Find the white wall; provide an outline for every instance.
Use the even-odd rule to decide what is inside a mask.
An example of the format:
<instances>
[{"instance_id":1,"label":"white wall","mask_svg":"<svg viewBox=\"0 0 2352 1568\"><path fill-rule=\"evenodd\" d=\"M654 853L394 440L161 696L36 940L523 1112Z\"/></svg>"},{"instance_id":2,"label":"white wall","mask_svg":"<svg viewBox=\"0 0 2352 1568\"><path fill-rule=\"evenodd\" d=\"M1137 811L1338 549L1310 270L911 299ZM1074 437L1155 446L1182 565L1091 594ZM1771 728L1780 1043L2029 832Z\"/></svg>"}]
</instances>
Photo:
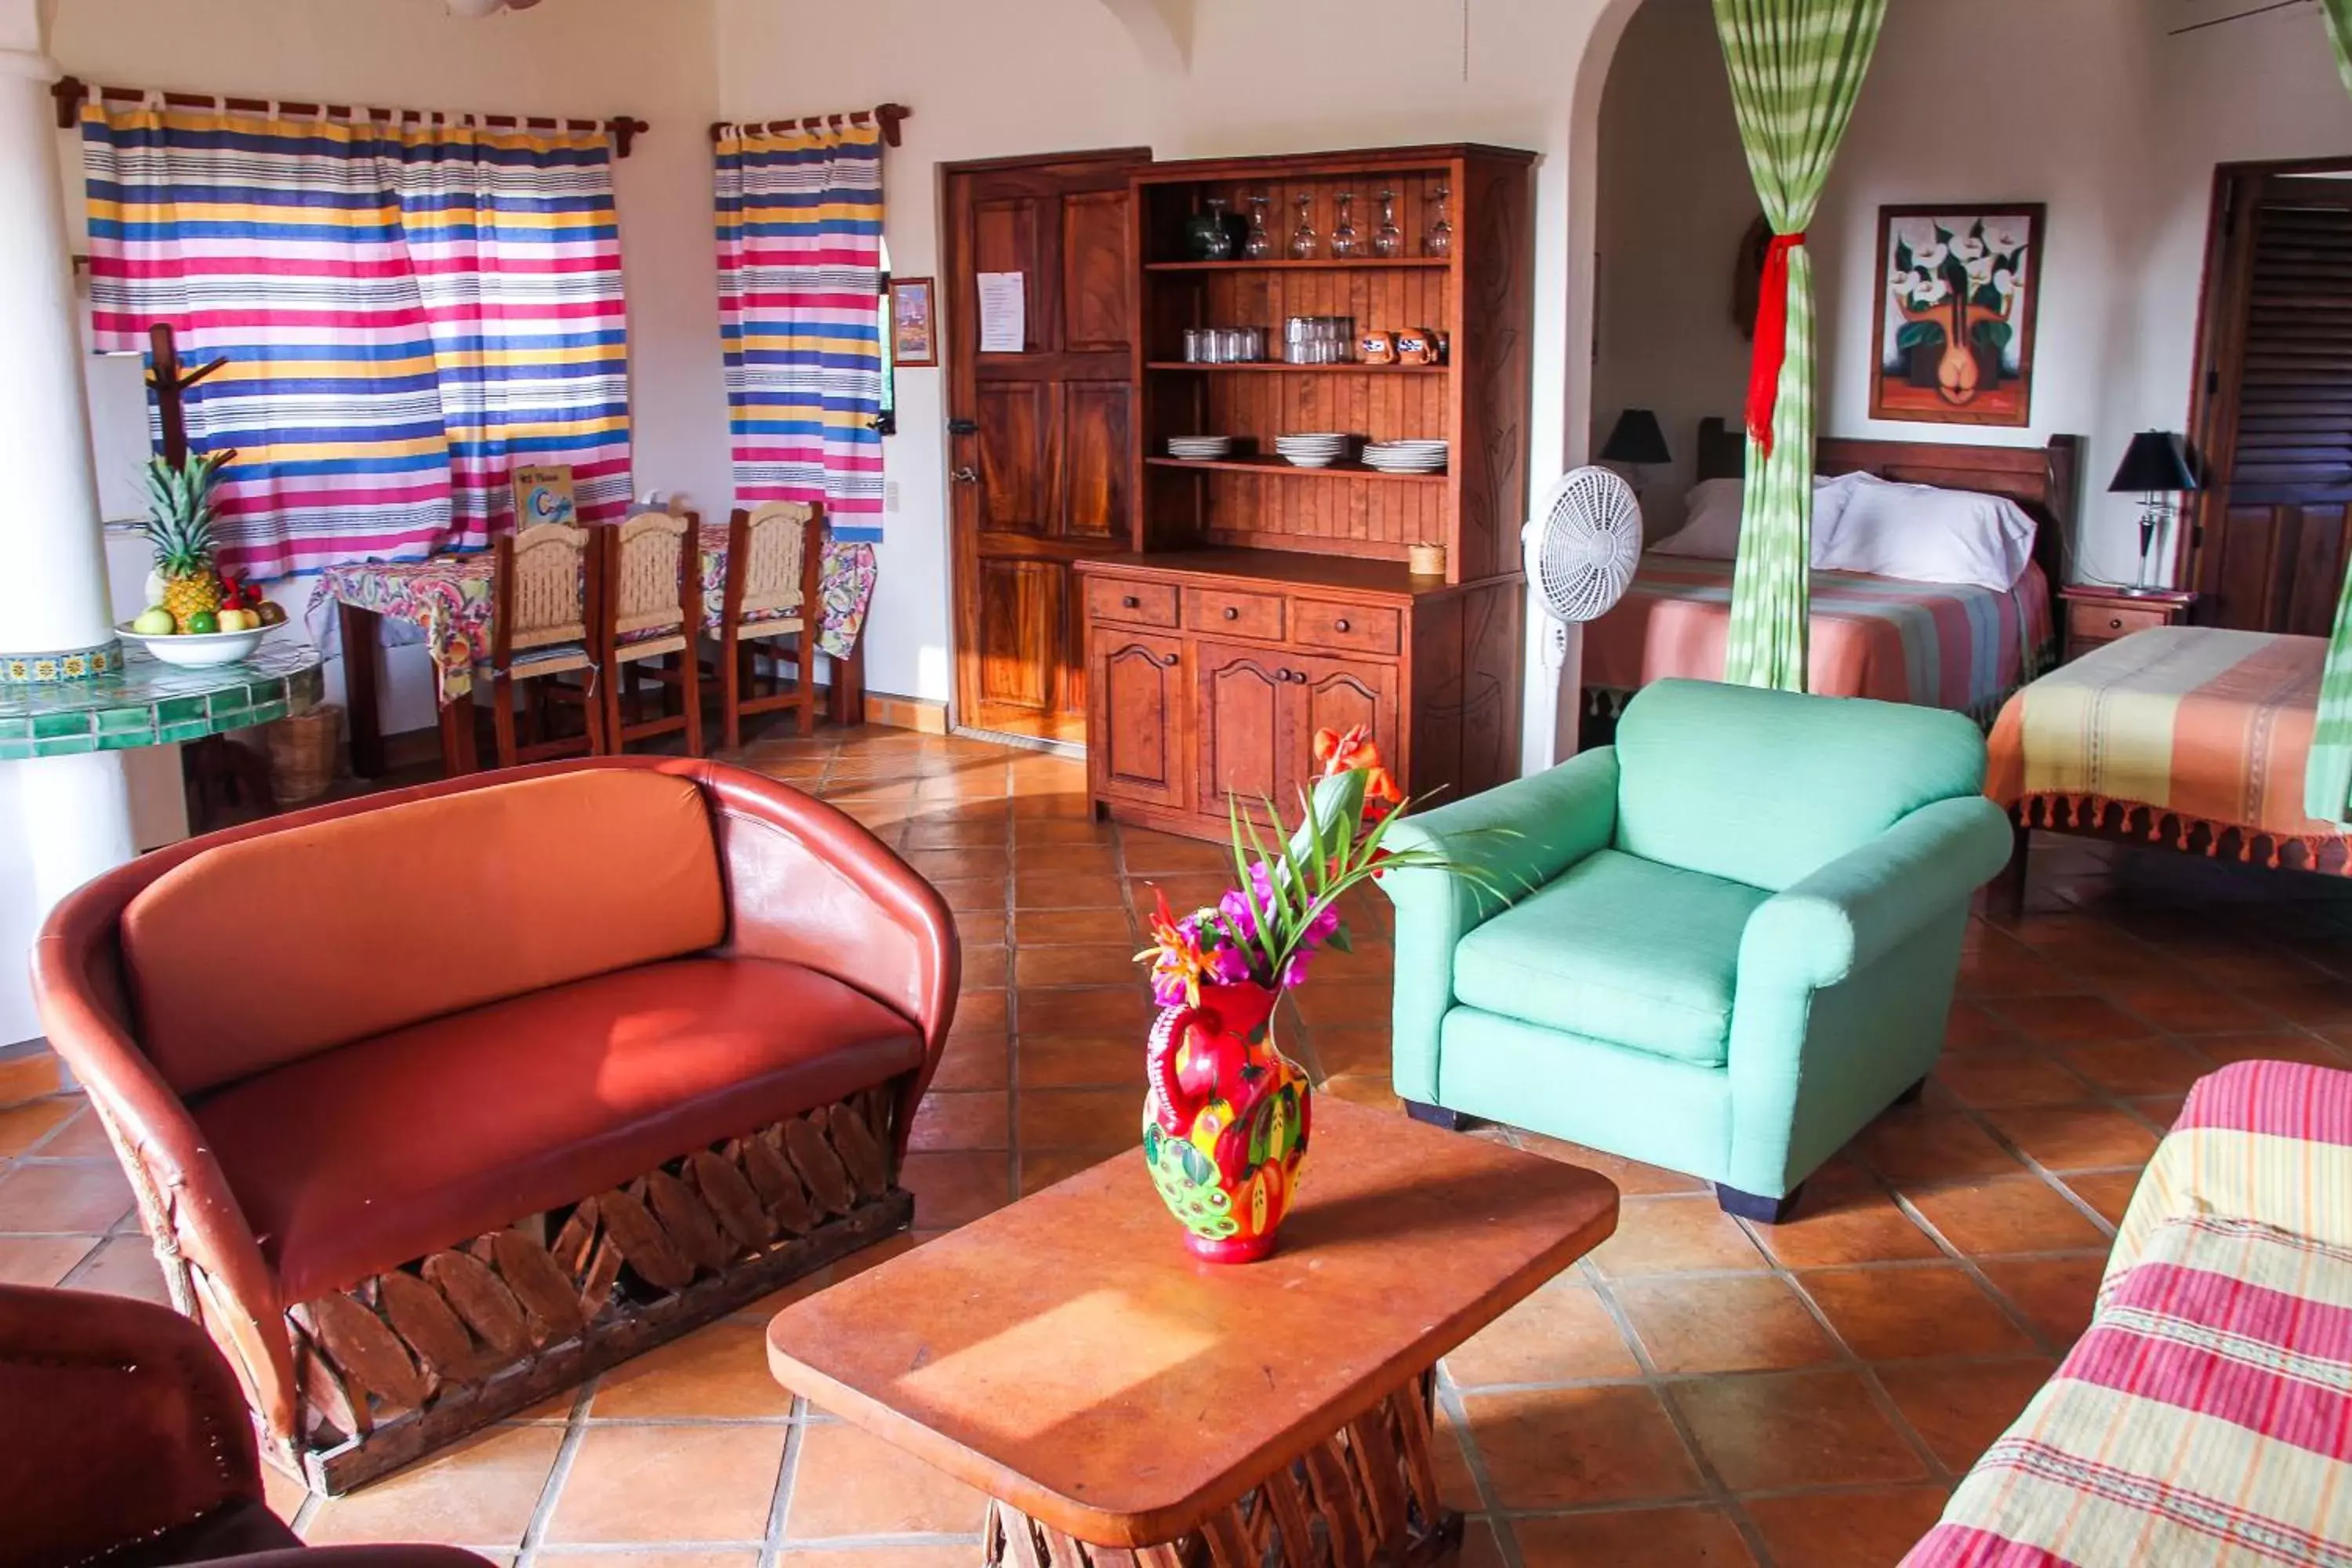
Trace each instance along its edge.
<instances>
[{"instance_id":1,"label":"white wall","mask_svg":"<svg viewBox=\"0 0 2352 1568\"><path fill-rule=\"evenodd\" d=\"M1973 0L1966 5L1896 0L1811 235L1821 296L1822 435L2030 445L2062 432L2088 436L2085 521L2074 570L2087 577L2127 582L2137 563L2136 500L2106 495L2105 485L2135 430L2185 427L2212 168L2221 161L2352 153L2352 110L2315 13L2300 7L2172 37L2168 29L2220 12L2211 3L2174 8L2132 0ZM1675 408L1668 433L1683 458L1690 411L1737 417L1744 382L1726 317L1734 246L1754 212L1705 0L1650 0L1630 26L1605 110L1601 202L1626 244L1605 242L1601 361L1591 414L1602 430L1626 403ZM2032 426L2015 430L1876 421L1867 417L1872 321L1877 303L1876 212L1882 204L2038 201L2049 206ZM1675 295L1694 289L1686 322L1671 321ZM1654 356L1642 352L1645 338L1674 345Z\"/></svg>"},{"instance_id":2,"label":"white wall","mask_svg":"<svg viewBox=\"0 0 2352 1568\"><path fill-rule=\"evenodd\" d=\"M731 493L718 336L707 131L717 100L718 48L712 0L563 0L478 22L452 17L439 0L60 0L49 50L68 72L87 81L311 101L362 100L376 106L600 118L628 112L652 123L614 173L630 317L635 489L682 490L723 511ZM110 517L142 512L137 468L144 458L144 414L136 360L89 361L103 504ZM390 650L384 724L389 731L428 727L434 721L427 668L419 648ZM78 141L61 132L60 155L69 161L68 200L78 233L83 225ZM298 617L310 580L282 584L278 595ZM340 700L340 666L329 671Z\"/></svg>"}]
</instances>

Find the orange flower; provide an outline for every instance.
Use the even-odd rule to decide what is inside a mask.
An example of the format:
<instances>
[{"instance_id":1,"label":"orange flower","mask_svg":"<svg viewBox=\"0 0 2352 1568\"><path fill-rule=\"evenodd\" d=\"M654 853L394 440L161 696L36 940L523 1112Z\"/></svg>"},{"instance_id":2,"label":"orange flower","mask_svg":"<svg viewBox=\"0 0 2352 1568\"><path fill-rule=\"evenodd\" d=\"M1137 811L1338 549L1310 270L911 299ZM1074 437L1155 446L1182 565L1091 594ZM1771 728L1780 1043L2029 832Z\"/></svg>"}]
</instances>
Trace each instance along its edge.
<instances>
[{"instance_id":1,"label":"orange flower","mask_svg":"<svg viewBox=\"0 0 2352 1568\"><path fill-rule=\"evenodd\" d=\"M1198 928L1189 929L1172 914L1162 890L1154 887L1156 910L1149 924L1152 944L1136 957L1151 961L1154 994L1163 1005L1173 1005L1172 998L1180 992L1188 1004L1198 1006L1202 979L1210 976L1210 961L1201 948Z\"/></svg>"},{"instance_id":2,"label":"orange flower","mask_svg":"<svg viewBox=\"0 0 2352 1568\"><path fill-rule=\"evenodd\" d=\"M1330 777L1359 770L1366 773L1364 815L1367 822L1374 822L1404 799L1392 775L1387 771L1368 726L1359 724L1342 731L1320 728L1314 737L1313 754L1320 768L1319 777Z\"/></svg>"}]
</instances>

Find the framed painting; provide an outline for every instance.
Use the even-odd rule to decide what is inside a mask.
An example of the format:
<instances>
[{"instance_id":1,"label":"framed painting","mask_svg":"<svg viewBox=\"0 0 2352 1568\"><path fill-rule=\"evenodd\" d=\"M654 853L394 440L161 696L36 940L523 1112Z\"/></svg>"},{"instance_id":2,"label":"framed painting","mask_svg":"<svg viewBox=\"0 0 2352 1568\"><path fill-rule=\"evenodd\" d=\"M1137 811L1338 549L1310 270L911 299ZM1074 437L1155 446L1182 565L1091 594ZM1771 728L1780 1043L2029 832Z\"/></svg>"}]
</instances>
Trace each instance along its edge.
<instances>
[{"instance_id":1,"label":"framed painting","mask_svg":"<svg viewBox=\"0 0 2352 1568\"><path fill-rule=\"evenodd\" d=\"M938 363L935 314L935 284L931 278L893 279L890 283L891 316L893 337L893 364L899 368L936 367Z\"/></svg>"},{"instance_id":2,"label":"framed painting","mask_svg":"<svg viewBox=\"0 0 2352 1568\"><path fill-rule=\"evenodd\" d=\"M1891 421L2017 426L2029 426L2034 371L2036 314L2046 214L2041 204L1885 207L1880 209L1878 240L1883 292L1874 322L1869 416Z\"/></svg>"}]
</instances>

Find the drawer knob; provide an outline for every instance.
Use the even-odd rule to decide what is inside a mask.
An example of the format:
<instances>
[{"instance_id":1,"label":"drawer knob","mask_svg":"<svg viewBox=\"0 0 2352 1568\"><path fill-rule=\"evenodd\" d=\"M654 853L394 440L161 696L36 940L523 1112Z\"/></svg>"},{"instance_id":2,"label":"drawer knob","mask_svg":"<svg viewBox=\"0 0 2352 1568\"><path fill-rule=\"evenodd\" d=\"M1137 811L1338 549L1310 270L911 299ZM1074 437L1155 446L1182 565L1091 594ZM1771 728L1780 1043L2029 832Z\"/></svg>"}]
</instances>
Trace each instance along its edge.
<instances>
[{"instance_id":1,"label":"drawer knob","mask_svg":"<svg viewBox=\"0 0 2352 1568\"><path fill-rule=\"evenodd\" d=\"M2123 623L2120 617L2111 617L2109 625L2110 629L2121 630Z\"/></svg>"},{"instance_id":2,"label":"drawer knob","mask_svg":"<svg viewBox=\"0 0 2352 1568\"><path fill-rule=\"evenodd\" d=\"M1345 634L1350 630L1350 622L1345 618L1340 618L1334 621L1334 629L1338 632Z\"/></svg>"},{"instance_id":3,"label":"drawer knob","mask_svg":"<svg viewBox=\"0 0 2352 1568\"><path fill-rule=\"evenodd\" d=\"M1240 612L1237 607L1229 605L1223 608L1223 619L1230 621L1238 620Z\"/></svg>"},{"instance_id":4,"label":"drawer knob","mask_svg":"<svg viewBox=\"0 0 2352 1568\"><path fill-rule=\"evenodd\" d=\"M1139 607L1139 598L1134 595L1123 595L1121 601L1122 607L1129 609L1135 609Z\"/></svg>"}]
</instances>

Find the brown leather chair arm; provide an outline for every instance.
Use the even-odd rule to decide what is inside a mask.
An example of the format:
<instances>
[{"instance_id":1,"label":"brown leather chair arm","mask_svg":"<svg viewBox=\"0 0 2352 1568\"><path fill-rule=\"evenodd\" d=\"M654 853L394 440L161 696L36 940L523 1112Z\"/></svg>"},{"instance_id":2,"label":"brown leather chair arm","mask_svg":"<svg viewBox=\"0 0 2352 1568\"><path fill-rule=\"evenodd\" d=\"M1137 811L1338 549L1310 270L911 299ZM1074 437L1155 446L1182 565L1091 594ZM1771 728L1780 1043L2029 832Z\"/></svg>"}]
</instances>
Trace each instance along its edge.
<instances>
[{"instance_id":1,"label":"brown leather chair arm","mask_svg":"<svg viewBox=\"0 0 2352 1568\"><path fill-rule=\"evenodd\" d=\"M192 1115L132 1039L117 966L116 932L121 909L136 892L179 858L175 846L118 868L69 895L52 913L33 952L34 987L47 1037L88 1089L96 1108L138 1163L131 1174L151 1190L142 1194L142 1218L157 1204L170 1215L171 1239L220 1287L220 1303L205 1303L218 1327L234 1337L278 1431L293 1432L292 1363L268 1268L243 1213Z\"/></svg>"},{"instance_id":2,"label":"brown leather chair arm","mask_svg":"<svg viewBox=\"0 0 2352 1568\"><path fill-rule=\"evenodd\" d=\"M27 1563L76 1563L119 1544L181 1527L236 1503L260 1503L262 1492L254 1432L239 1385L200 1327L167 1310L137 1300L79 1292L0 1286L0 1558Z\"/></svg>"},{"instance_id":3,"label":"brown leather chair arm","mask_svg":"<svg viewBox=\"0 0 2352 1568\"><path fill-rule=\"evenodd\" d=\"M914 1107L936 1069L954 1014L960 985L960 942L950 912L939 891L851 816L778 781L720 763L678 760L669 765L698 777L712 803L730 906L730 952L798 963L821 971L885 1003L920 1026L927 1048L924 1067L901 1100L897 1133L902 1154Z\"/></svg>"}]
</instances>

